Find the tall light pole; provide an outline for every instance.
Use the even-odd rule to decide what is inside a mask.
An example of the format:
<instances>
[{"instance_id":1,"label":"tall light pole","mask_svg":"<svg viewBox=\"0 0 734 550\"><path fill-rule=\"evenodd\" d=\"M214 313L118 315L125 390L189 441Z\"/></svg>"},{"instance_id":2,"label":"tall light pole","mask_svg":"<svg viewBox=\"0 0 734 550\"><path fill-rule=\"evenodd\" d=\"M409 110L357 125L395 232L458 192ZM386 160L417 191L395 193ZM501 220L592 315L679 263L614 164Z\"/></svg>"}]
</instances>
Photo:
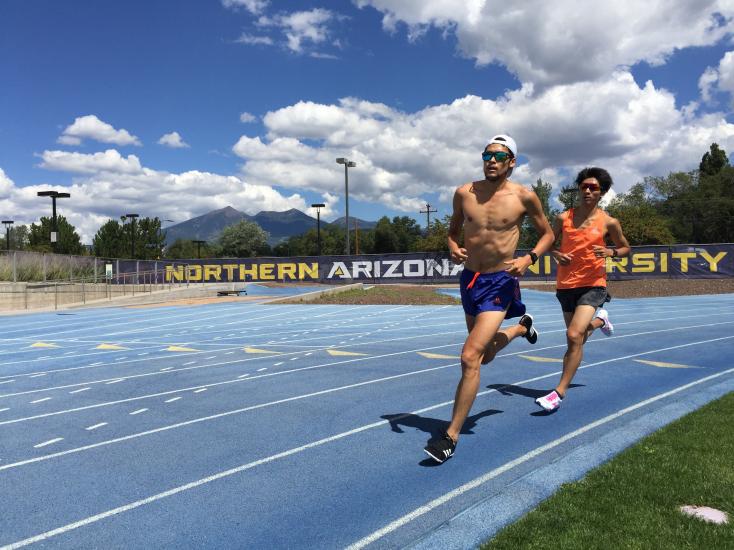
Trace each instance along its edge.
<instances>
[{"instance_id":1,"label":"tall light pole","mask_svg":"<svg viewBox=\"0 0 734 550\"><path fill-rule=\"evenodd\" d=\"M131 259L135 259L135 219L139 217L139 214L135 213L124 214L124 218L131 218Z\"/></svg>"},{"instance_id":2,"label":"tall light pole","mask_svg":"<svg viewBox=\"0 0 734 550\"><path fill-rule=\"evenodd\" d=\"M316 208L317 214L317 255L320 256L321 254L321 249L320 226L320 209L326 206L322 203L316 203L311 205L311 207Z\"/></svg>"},{"instance_id":3,"label":"tall light pole","mask_svg":"<svg viewBox=\"0 0 734 550\"><path fill-rule=\"evenodd\" d=\"M36 196L45 197L52 197L52 229L50 239L53 251L55 252L57 247L56 245L58 238L58 231L56 209L56 198L71 198L69 193L54 191L39 191Z\"/></svg>"},{"instance_id":4,"label":"tall light pole","mask_svg":"<svg viewBox=\"0 0 734 550\"><path fill-rule=\"evenodd\" d=\"M13 220L2 220L2 225L3 223L6 227L6 237L7 251L10 252L10 226L15 223L14 222Z\"/></svg>"},{"instance_id":5,"label":"tall light pole","mask_svg":"<svg viewBox=\"0 0 734 550\"><path fill-rule=\"evenodd\" d=\"M197 258L201 259L201 246L202 244L206 244L207 241L203 240L193 240L192 242L196 244L197 244Z\"/></svg>"},{"instance_id":6,"label":"tall light pole","mask_svg":"<svg viewBox=\"0 0 734 550\"><path fill-rule=\"evenodd\" d=\"M428 235L430 231L430 214L438 211L435 209L431 209L431 205L428 203L426 203L426 210L420 210L419 213L424 213L427 215L427 219L426 234Z\"/></svg>"},{"instance_id":7,"label":"tall light pole","mask_svg":"<svg viewBox=\"0 0 734 550\"><path fill-rule=\"evenodd\" d=\"M350 161L345 158L341 157L336 159L336 164L344 164L345 176L345 215L346 217L345 221L346 237L346 255L350 255L349 218L348 195L348 168L352 167L356 167L356 162Z\"/></svg>"}]
</instances>

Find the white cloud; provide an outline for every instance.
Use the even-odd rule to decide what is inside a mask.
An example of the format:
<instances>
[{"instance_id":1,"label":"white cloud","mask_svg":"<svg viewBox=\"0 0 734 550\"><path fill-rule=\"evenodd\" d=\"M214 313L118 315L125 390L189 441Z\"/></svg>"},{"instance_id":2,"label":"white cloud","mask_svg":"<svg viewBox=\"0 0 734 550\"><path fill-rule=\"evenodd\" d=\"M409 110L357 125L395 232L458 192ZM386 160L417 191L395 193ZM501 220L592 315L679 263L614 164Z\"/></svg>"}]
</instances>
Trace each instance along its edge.
<instances>
[{"instance_id":1,"label":"white cloud","mask_svg":"<svg viewBox=\"0 0 734 550\"><path fill-rule=\"evenodd\" d=\"M343 168L335 164L335 157L347 157L358 165L349 172L350 196L406 212L415 212L425 204L424 194L436 192L447 201L458 184L482 177L479 153L492 133L507 132L517 139L522 159L512 178L529 185L540 176L557 186L564 185L584 166L599 165L609 169L615 180L615 191L623 192L646 176L693 169L713 141L728 150L734 149L734 125L727 122L722 114L699 114L694 103L678 110L673 94L648 82L640 88L628 71L618 71L606 79L553 87L538 93L530 84L494 100L470 96L408 114L383 105L353 98L341 99L337 105L301 101L266 114L263 118L268 138L241 136L232 151L245 161L241 170L246 181L343 196Z\"/></svg>"},{"instance_id":2,"label":"white cloud","mask_svg":"<svg viewBox=\"0 0 734 550\"><path fill-rule=\"evenodd\" d=\"M42 160L41 167L50 170L87 174L106 172L125 174L141 173L143 169L138 158L134 155L130 155L126 158L120 155L119 151L112 149L92 154L86 154L75 152L57 151L44 151L41 156Z\"/></svg>"},{"instance_id":3,"label":"white cloud","mask_svg":"<svg viewBox=\"0 0 734 550\"><path fill-rule=\"evenodd\" d=\"M225 8L234 9L242 8L256 15L262 13L269 4L269 0L222 0L222 3Z\"/></svg>"},{"instance_id":4,"label":"white cloud","mask_svg":"<svg viewBox=\"0 0 734 550\"><path fill-rule=\"evenodd\" d=\"M510 5L480 0L457 2L450 0L355 0L359 7L371 6L383 14L383 27L395 33L402 24L407 28L409 39L416 40L429 28L434 27L456 37L458 48L462 55L475 60L478 65L497 63L504 66L524 83L534 83L537 89L552 85L594 80L605 77L615 70L644 61L654 65L661 64L677 49L715 44L733 31L734 3L729 0L651 0L647 2L620 2L616 0L595 0L592 5L586 0L528 0Z\"/></svg>"},{"instance_id":5,"label":"white cloud","mask_svg":"<svg viewBox=\"0 0 734 550\"><path fill-rule=\"evenodd\" d=\"M250 123L258 121L257 117L252 114L248 112L242 112L239 118L241 123Z\"/></svg>"},{"instance_id":6,"label":"white cloud","mask_svg":"<svg viewBox=\"0 0 734 550\"><path fill-rule=\"evenodd\" d=\"M332 24L345 18L333 12L322 8L315 8L308 11L300 11L270 15L261 15L255 22L256 28L261 32L266 33L270 31L273 35L254 34L244 31L235 42L251 45L278 45L296 54L306 54L316 58L332 59L337 58L333 54L316 50L322 46L341 47L341 41L333 36Z\"/></svg>"},{"instance_id":7,"label":"white cloud","mask_svg":"<svg viewBox=\"0 0 734 550\"><path fill-rule=\"evenodd\" d=\"M719 74L717 70L711 67L708 67L701 76L698 83L699 88L703 101L708 103L712 101L713 97L712 97L715 92Z\"/></svg>"},{"instance_id":8,"label":"white cloud","mask_svg":"<svg viewBox=\"0 0 734 550\"><path fill-rule=\"evenodd\" d=\"M191 146L185 142L184 142L178 132L175 131L164 135L158 140L158 144L160 144L172 148L187 148Z\"/></svg>"},{"instance_id":9,"label":"white cloud","mask_svg":"<svg viewBox=\"0 0 734 550\"><path fill-rule=\"evenodd\" d=\"M734 93L734 51L730 51L725 53L716 68L708 67L699 79L699 87L702 99L707 102L713 101L713 95L717 92L727 93L731 97Z\"/></svg>"},{"instance_id":10,"label":"white cloud","mask_svg":"<svg viewBox=\"0 0 734 550\"><path fill-rule=\"evenodd\" d=\"M258 36L243 32L240 37L235 40L235 43L240 43L248 45L273 45L274 43L273 39L267 36Z\"/></svg>"},{"instance_id":11,"label":"white cloud","mask_svg":"<svg viewBox=\"0 0 734 550\"><path fill-rule=\"evenodd\" d=\"M135 211L145 216L182 221L228 205L252 215L264 210L283 211L294 208L307 212L310 204L298 193L284 195L269 185L258 185L247 182L242 178L194 170L182 173L172 173L141 167L137 158L131 155L126 160L115 150L110 151L89 155L51 151L44 152L42 167L52 170L64 170L76 172L79 176L74 178L72 184L66 187L42 185L17 186L0 167L0 211L11 213L18 224L37 223L40 217L48 214L49 206L37 198L36 192L53 187L71 194L71 198L58 203L59 212L77 228L83 242L89 243L101 225L108 219L117 219L126 212Z\"/></svg>"},{"instance_id":12,"label":"white cloud","mask_svg":"<svg viewBox=\"0 0 734 550\"><path fill-rule=\"evenodd\" d=\"M111 125L102 121L95 115L85 115L87 116L77 117L74 122L65 129L57 141L62 144L69 145L79 145L85 139L91 139L105 143L110 143L122 146L129 145L142 145L139 139L124 129L117 130Z\"/></svg>"}]
</instances>

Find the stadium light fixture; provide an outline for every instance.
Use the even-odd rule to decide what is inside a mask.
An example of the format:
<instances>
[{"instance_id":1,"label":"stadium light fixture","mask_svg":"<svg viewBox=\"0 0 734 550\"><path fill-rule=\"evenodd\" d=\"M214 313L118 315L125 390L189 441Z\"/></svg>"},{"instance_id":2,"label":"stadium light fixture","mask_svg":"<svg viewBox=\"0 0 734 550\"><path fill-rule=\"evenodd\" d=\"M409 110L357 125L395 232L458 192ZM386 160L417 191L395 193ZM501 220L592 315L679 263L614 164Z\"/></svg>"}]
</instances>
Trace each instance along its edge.
<instances>
[{"instance_id":1,"label":"stadium light fixture","mask_svg":"<svg viewBox=\"0 0 734 550\"><path fill-rule=\"evenodd\" d=\"M346 240L346 244L345 251L346 255L350 255L350 245L349 222L348 190L348 168L352 168L357 166L356 162L347 160L347 158L341 157L336 159L336 164L344 164L345 178L345 218Z\"/></svg>"}]
</instances>

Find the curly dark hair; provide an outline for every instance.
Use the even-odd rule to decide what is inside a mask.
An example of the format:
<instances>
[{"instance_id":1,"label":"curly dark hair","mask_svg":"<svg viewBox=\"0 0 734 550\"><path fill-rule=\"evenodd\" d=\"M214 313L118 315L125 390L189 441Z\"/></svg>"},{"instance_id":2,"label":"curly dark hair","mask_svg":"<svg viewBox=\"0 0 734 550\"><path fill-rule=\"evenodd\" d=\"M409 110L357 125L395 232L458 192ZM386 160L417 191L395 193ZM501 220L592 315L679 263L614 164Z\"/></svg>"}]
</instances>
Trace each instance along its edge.
<instances>
[{"instance_id":1,"label":"curly dark hair","mask_svg":"<svg viewBox=\"0 0 734 550\"><path fill-rule=\"evenodd\" d=\"M604 194L610 189L613 184L612 178L608 171L599 167L588 167L581 170L578 174L575 181L577 188L586 179L591 178L595 178L600 184L601 193Z\"/></svg>"}]
</instances>

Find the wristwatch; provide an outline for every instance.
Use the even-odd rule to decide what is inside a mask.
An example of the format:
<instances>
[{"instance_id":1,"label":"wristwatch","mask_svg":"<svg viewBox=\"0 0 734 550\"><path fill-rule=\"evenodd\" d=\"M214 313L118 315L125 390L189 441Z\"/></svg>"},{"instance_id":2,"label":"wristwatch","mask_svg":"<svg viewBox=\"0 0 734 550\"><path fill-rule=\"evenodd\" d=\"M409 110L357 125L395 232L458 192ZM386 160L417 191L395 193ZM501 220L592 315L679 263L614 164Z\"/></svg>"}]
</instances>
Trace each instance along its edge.
<instances>
[{"instance_id":1,"label":"wristwatch","mask_svg":"<svg viewBox=\"0 0 734 550\"><path fill-rule=\"evenodd\" d=\"M538 258L538 256L535 252L531 251L527 254L531 257L532 263L533 264L535 264L537 262Z\"/></svg>"},{"instance_id":2,"label":"wristwatch","mask_svg":"<svg viewBox=\"0 0 734 550\"><path fill-rule=\"evenodd\" d=\"M617 249L615 248L616 249L612 249L612 257L617 257L618 253Z\"/></svg>"}]
</instances>

